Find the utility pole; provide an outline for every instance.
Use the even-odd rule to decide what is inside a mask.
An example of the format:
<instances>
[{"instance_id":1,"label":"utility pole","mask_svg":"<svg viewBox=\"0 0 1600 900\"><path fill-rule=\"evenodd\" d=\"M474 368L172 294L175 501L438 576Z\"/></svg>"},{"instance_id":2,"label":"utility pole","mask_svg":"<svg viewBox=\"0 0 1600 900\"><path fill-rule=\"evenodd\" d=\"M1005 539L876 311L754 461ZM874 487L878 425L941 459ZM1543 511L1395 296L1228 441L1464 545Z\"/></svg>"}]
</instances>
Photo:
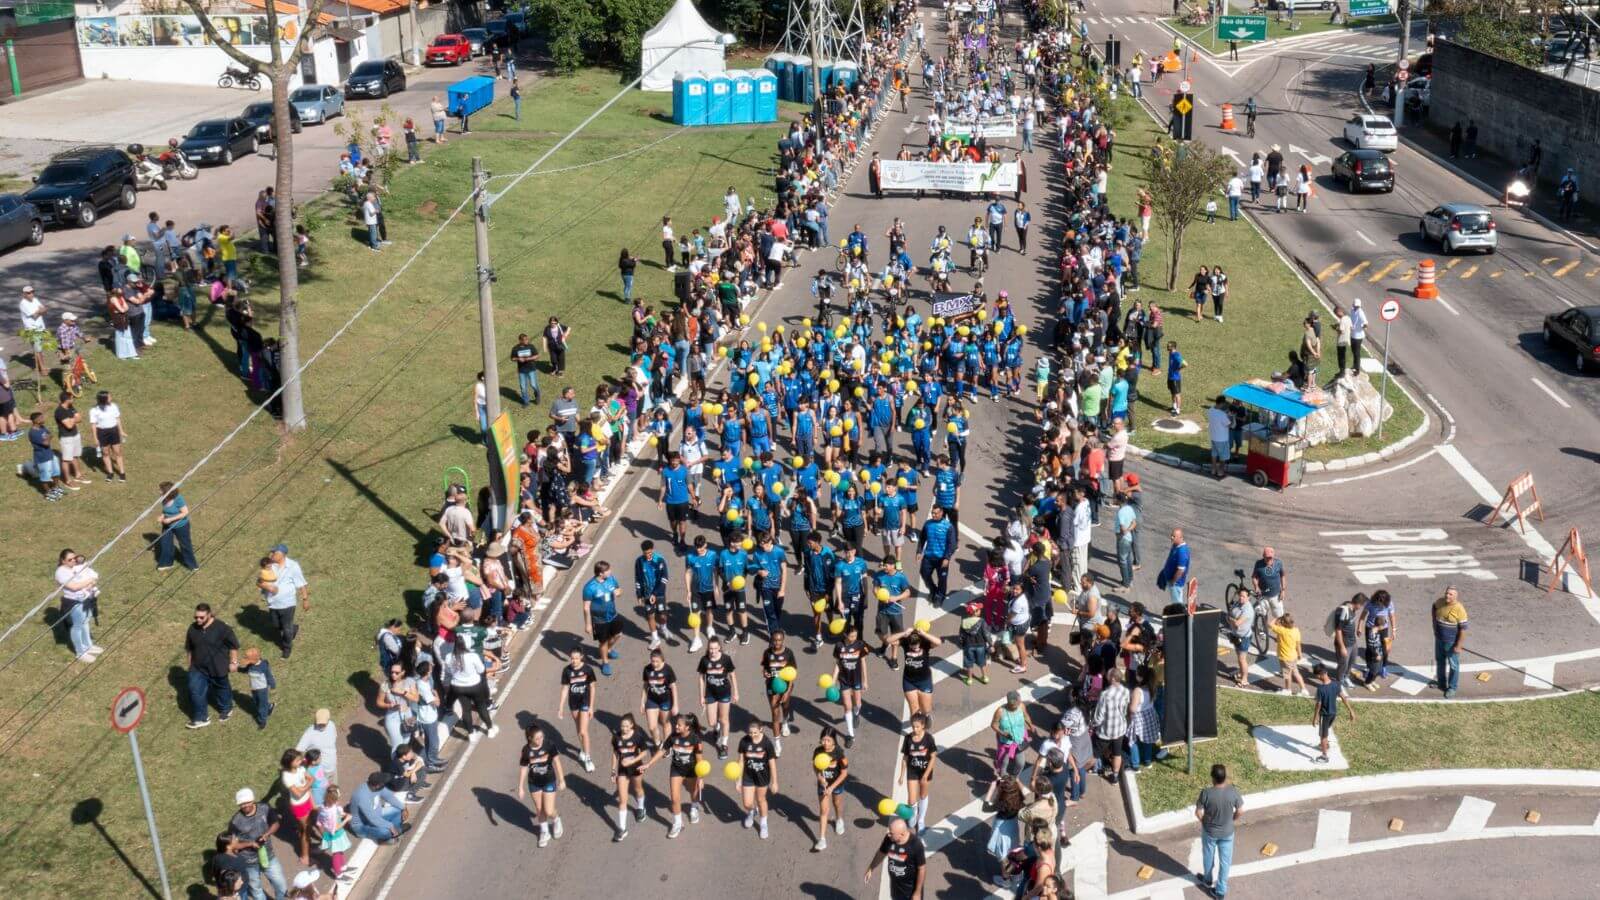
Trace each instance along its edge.
<instances>
[{"instance_id":1,"label":"utility pole","mask_svg":"<svg viewBox=\"0 0 1600 900\"><path fill-rule=\"evenodd\" d=\"M1400 25L1399 59L1408 59L1409 47L1409 33L1411 21L1411 0L1397 0L1396 12Z\"/></svg>"},{"instance_id":2,"label":"utility pole","mask_svg":"<svg viewBox=\"0 0 1600 900\"><path fill-rule=\"evenodd\" d=\"M489 199L487 191L488 172L483 168L481 157L472 157L474 199L474 229L482 359L486 398L486 420L491 430L500 413L499 391L493 308L492 287L495 277L490 258L488 226ZM492 520L497 530L503 530L506 524L506 506L508 494L520 486L499 484L496 491ZM483 437L488 450L491 486L500 481L498 454L490 433L486 431Z\"/></svg>"},{"instance_id":3,"label":"utility pole","mask_svg":"<svg viewBox=\"0 0 1600 900\"><path fill-rule=\"evenodd\" d=\"M810 0L810 19L811 23L809 39L811 60L810 71L814 101L813 112L815 131L815 148L819 157L824 153L824 143L822 129L824 106L820 73L822 61L822 51L820 37L820 17L819 13L821 0Z\"/></svg>"}]
</instances>

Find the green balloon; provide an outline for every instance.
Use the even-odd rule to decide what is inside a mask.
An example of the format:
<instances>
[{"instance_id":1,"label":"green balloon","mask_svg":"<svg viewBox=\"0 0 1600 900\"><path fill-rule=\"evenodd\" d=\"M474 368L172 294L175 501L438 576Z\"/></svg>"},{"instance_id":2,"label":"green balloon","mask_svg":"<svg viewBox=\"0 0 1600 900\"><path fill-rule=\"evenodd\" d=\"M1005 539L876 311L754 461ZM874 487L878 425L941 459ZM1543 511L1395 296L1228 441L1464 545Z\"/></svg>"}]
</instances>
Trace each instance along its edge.
<instances>
[{"instance_id":1,"label":"green balloon","mask_svg":"<svg viewBox=\"0 0 1600 900\"><path fill-rule=\"evenodd\" d=\"M773 677L770 682L771 691L775 694L783 694L789 689L789 683L778 677Z\"/></svg>"},{"instance_id":2,"label":"green balloon","mask_svg":"<svg viewBox=\"0 0 1600 900\"><path fill-rule=\"evenodd\" d=\"M914 818L915 810L911 805L905 804L899 804L896 809L896 815L900 818L909 822Z\"/></svg>"},{"instance_id":3,"label":"green balloon","mask_svg":"<svg viewBox=\"0 0 1600 900\"><path fill-rule=\"evenodd\" d=\"M828 688L825 693L825 697L828 702L838 703L842 698L842 693L839 687L836 685Z\"/></svg>"}]
</instances>

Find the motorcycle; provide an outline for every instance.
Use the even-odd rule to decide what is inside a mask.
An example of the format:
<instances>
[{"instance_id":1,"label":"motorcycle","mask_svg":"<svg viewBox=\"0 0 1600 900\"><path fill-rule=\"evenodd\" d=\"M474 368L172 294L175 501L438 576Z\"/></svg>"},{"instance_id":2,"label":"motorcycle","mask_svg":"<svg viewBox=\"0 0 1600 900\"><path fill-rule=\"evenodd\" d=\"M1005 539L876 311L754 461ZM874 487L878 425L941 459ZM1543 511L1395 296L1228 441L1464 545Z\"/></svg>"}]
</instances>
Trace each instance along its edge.
<instances>
[{"instance_id":1,"label":"motorcycle","mask_svg":"<svg viewBox=\"0 0 1600 900\"><path fill-rule=\"evenodd\" d=\"M142 144L130 144L124 150L134 163L135 187L138 192L152 189L167 190L167 180L162 165L146 155Z\"/></svg>"},{"instance_id":2,"label":"motorcycle","mask_svg":"<svg viewBox=\"0 0 1600 900\"><path fill-rule=\"evenodd\" d=\"M229 66L219 78L217 83L220 88L230 88L236 86L252 90L259 91L261 86L259 74L246 69Z\"/></svg>"},{"instance_id":3,"label":"motorcycle","mask_svg":"<svg viewBox=\"0 0 1600 900\"><path fill-rule=\"evenodd\" d=\"M199 170L179 148L179 142L175 137L168 141L168 149L156 158L161 165L164 173L168 179L178 178L184 180L192 180L198 177Z\"/></svg>"}]
</instances>

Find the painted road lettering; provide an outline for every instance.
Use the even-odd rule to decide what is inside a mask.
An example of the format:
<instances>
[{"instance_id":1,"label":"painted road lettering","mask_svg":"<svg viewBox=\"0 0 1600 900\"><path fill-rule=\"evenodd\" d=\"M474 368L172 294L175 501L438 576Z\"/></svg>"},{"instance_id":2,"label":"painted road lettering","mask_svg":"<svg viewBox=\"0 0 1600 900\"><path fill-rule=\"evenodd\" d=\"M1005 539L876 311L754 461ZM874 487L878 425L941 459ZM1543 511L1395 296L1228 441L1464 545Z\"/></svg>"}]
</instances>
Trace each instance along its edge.
<instances>
[{"instance_id":1,"label":"painted road lettering","mask_svg":"<svg viewBox=\"0 0 1600 900\"><path fill-rule=\"evenodd\" d=\"M1331 549L1348 567L1358 582L1364 585L1386 584L1392 579L1426 580L1447 576L1466 578L1482 581L1495 580L1498 576L1481 566L1475 557L1458 545L1446 543L1449 539L1444 529L1425 528L1324 531L1320 534L1325 537L1365 538L1363 543L1331 543Z\"/></svg>"}]
</instances>

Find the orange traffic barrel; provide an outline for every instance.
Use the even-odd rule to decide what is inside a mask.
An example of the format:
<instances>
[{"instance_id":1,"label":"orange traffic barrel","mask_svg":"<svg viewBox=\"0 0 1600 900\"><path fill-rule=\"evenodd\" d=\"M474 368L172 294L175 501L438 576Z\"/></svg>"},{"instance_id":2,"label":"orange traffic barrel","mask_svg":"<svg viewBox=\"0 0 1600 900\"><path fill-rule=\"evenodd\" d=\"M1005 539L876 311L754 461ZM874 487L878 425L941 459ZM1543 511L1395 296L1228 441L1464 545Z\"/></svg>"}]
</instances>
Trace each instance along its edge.
<instances>
[{"instance_id":1,"label":"orange traffic barrel","mask_svg":"<svg viewBox=\"0 0 1600 900\"><path fill-rule=\"evenodd\" d=\"M1233 108L1231 104L1223 103L1220 107L1222 118L1220 128L1225 131L1233 131L1235 128L1235 120L1233 112Z\"/></svg>"},{"instance_id":2,"label":"orange traffic barrel","mask_svg":"<svg viewBox=\"0 0 1600 900\"><path fill-rule=\"evenodd\" d=\"M1182 64L1179 56L1176 52L1170 51L1165 56L1163 62L1163 69L1167 72L1176 72L1182 68Z\"/></svg>"},{"instance_id":3,"label":"orange traffic barrel","mask_svg":"<svg viewBox=\"0 0 1600 900\"><path fill-rule=\"evenodd\" d=\"M1437 299L1439 294L1436 284L1436 266L1432 259L1420 262L1418 270L1418 281L1413 295L1418 299Z\"/></svg>"}]
</instances>

